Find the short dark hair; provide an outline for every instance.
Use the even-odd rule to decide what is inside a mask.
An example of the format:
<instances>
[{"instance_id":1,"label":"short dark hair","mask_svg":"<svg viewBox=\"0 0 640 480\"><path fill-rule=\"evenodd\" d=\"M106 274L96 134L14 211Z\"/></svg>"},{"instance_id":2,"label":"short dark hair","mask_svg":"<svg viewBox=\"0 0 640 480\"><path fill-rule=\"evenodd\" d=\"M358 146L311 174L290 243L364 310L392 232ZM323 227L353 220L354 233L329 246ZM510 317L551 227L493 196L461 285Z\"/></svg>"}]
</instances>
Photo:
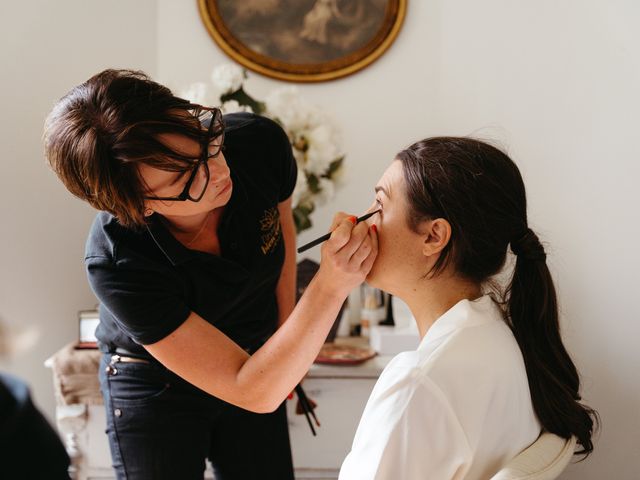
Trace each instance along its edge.
<instances>
[{"instance_id":1,"label":"short dark hair","mask_svg":"<svg viewBox=\"0 0 640 480\"><path fill-rule=\"evenodd\" d=\"M503 292L498 291L506 320L518 343L524 359L534 409L544 429L565 438L576 436L585 455L593 451L592 435L600 420L596 411L580 403L578 372L563 344L559 329L557 297L553 281L546 263L546 254L537 236L528 226L525 186L517 165L500 149L476 139L464 137L436 137L417 142L397 155L402 164L408 201L407 224L415 232L424 220L443 218L450 223L452 231L451 240L428 275L436 275L449 266L461 277L480 283L490 282L492 276L500 272L505 264L508 245L517 256L512 280Z\"/></svg>"},{"instance_id":2,"label":"short dark hair","mask_svg":"<svg viewBox=\"0 0 640 480\"><path fill-rule=\"evenodd\" d=\"M145 226L144 207L144 186L138 170L139 162L170 171L184 171L195 160L171 149L157 138L161 133L177 133L200 141L204 140L201 124L194 120L207 108L175 96L168 88L153 81L142 71L108 69L97 74L71 90L57 102L45 121L44 136L45 157L51 167L71 193L92 205L96 209L111 212L124 226L133 228Z\"/></svg>"}]
</instances>

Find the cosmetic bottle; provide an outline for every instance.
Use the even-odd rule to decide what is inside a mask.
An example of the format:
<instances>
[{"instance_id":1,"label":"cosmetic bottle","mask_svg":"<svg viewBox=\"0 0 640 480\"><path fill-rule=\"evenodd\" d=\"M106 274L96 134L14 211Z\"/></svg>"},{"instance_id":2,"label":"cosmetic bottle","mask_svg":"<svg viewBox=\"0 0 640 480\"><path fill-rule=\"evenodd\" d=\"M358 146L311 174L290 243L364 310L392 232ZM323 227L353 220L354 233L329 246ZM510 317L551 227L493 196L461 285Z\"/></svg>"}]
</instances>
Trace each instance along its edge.
<instances>
[{"instance_id":1,"label":"cosmetic bottle","mask_svg":"<svg viewBox=\"0 0 640 480\"><path fill-rule=\"evenodd\" d=\"M361 299L360 322L360 336L368 338L369 336L371 326L377 325L380 321L384 320L386 313L384 306L384 297L381 291L365 283L361 287Z\"/></svg>"}]
</instances>

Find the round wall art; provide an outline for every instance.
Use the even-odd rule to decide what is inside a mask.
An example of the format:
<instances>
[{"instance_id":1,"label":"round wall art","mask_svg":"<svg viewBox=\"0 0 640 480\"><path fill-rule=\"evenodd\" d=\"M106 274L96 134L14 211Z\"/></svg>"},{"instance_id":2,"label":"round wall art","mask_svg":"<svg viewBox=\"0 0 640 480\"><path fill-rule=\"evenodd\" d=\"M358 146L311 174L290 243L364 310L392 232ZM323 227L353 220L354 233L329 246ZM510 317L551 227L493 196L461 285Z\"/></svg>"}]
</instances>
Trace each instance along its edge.
<instances>
[{"instance_id":1,"label":"round wall art","mask_svg":"<svg viewBox=\"0 0 640 480\"><path fill-rule=\"evenodd\" d=\"M283 80L303 82L320 82L346 76L366 67L382 55L395 39L401 27L405 15L407 0L198 0L200 14L209 33L226 54L245 67L262 74Z\"/></svg>"}]
</instances>

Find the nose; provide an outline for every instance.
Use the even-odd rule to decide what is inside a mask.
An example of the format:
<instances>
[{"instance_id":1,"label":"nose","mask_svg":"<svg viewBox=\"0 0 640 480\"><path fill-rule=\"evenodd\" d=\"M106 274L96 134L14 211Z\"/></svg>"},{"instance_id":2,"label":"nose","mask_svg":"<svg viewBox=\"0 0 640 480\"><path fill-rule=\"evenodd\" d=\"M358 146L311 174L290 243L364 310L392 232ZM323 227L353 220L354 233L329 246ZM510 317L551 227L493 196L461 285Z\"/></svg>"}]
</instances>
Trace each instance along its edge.
<instances>
[{"instance_id":1,"label":"nose","mask_svg":"<svg viewBox=\"0 0 640 480\"><path fill-rule=\"evenodd\" d=\"M214 157L210 158L208 163L210 172L212 179L217 182L221 178L227 177L229 175L230 171L225 158L222 152L218 152L220 153Z\"/></svg>"},{"instance_id":2,"label":"nose","mask_svg":"<svg viewBox=\"0 0 640 480\"><path fill-rule=\"evenodd\" d=\"M214 185L219 187L223 184L227 182L230 176L230 170L221 152L220 154L215 157L210 158L208 163L209 167L210 177L209 184Z\"/></svg>"}]
</instances>

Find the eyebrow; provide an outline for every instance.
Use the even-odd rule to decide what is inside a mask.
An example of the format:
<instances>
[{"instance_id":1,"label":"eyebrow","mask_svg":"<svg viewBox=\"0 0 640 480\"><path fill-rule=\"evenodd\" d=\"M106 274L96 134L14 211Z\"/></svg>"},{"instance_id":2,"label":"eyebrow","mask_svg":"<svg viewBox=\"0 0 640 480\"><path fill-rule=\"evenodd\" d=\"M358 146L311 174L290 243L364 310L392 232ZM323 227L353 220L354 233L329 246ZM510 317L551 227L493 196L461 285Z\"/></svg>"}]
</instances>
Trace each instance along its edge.
<instances>
[{"instance_id":1,"label":"eyebrow","mask_svg":"<svg viewBox=\"0 0 640 480\"><path fill-rule=\"evenodd\" d=\"M381 191L384 193L387 198L390 198L389 192L383 187L381 186L376 186L374 190L376 192L374 193L379 193Z\"/></svg>"}]
</instances>

